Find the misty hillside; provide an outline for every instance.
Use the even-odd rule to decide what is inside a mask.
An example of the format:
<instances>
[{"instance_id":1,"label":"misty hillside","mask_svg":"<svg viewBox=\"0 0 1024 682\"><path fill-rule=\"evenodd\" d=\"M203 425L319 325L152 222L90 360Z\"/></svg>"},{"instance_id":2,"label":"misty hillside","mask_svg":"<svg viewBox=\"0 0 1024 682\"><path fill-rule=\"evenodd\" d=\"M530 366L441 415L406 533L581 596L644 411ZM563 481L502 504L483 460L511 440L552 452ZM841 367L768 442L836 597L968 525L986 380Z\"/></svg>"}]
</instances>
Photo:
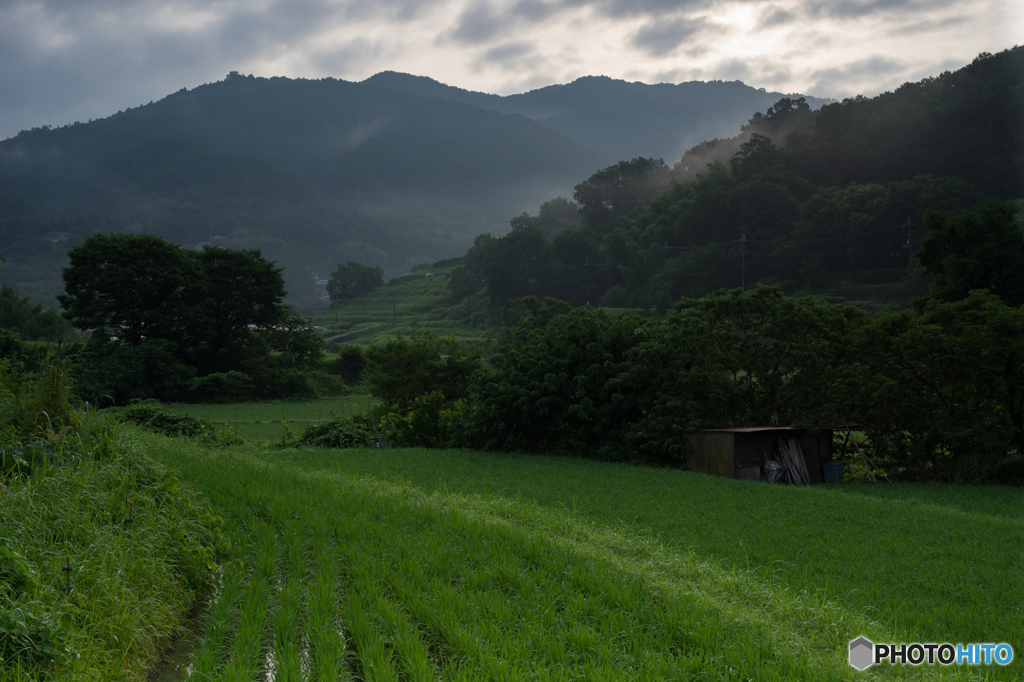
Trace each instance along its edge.
<instances>
[{"instance_id":1,"label":"misty hillside","mask_svg":"<svg viewBox=\"0 0 1024 682\"><path fill-rule=\"evenodd\" d=\"M363 82L420 95L456 101L504 113L519 114L533 119L594 151L604 166L639 156L664 159L670 163L677 161L687 149L706 140L734 135L753 113L764 110L784 97L802 97L757 89L737 81L687 82L679 84L647 84L613 79L602 76L581 78L564 85L553 85L521 94L501 96L469 91L443 84L429 78L393 72L381 72ZM811 108L816 109L831 100L804 96Z\"/></svg>"},{"instance_id":2,"label":"misty hillside","mask_svg":"<svg viewBox=\"0 0 1024 682\"><path fill-rule=\"evenodd\" d=\"M1024 197L1024 47L983 54L960 69L904 85L873 98L853 97L812 111L803 101L786 99L751 117L738 136L708 141L690 149L675 166L640 158L601 170L576 187L576 221L569 220L560 201L544 205L537 216L518 216L513 232L497 239L481 236L452 275L452 290L506 312L522 296L553 297L571 303L667 310L681 297L700 298L714 291L762 283L778 285L787 293L837 296L875 309L902 306L928 291L929 280L913 256L923 248L924 226L942 223L941 212L987 211L985 219L1010 233L1024 222L1013 213ZM468 304L451 316L470 318L480 306ZM999 271L992 262L971 263L980 271ZM973 231L996 230L971 223Z\"/></svg>"},{"instance_id":3,"label":"misty hillside","mask_svg":"<svg viewBox=\"0 0 1024 682\"><path fill-rule=\"evenodd\" d=\"M35 129L0 143L0 171L6 178L2 207L8 211L63 216L95 212L129 221L155 216L167 207L152 204L178 199L206 207L223 202L287 204L323 194L365 199L382 191L475 201L490 195L524 194L529 185L571 183L594 167L596 159L589 151L525 117L501 114L445 100L419 97L390 89L330 79L318 81L246 77L233 74L224 81L180 91L156 103L121 112L106 119L54 129Z\"/></svg>"},{"instance_id":4,"label":"misty hillside","mask_svg":"<svg viewBox=\"0 0 1024 682\"><path fill-rule=\"evenodd\" d=\"M155 233L177 243L196 244L220 235L237 248L258 248L285 268L290 290L296 298L313 294L313 276L326 277L338 263L353 260L383 267L388 275L406 272L411 265L464 253L477 233L507 233L510 219L556 195L571 196L572 188L603 166L634 156L682 154L682 141L709 129L735 131L722 112L742 122L774 97L736 82L653 87L594 77L509 98L471 93L403 74L381 74L365 82L250 77L233 73L222 81L179 91L161 100L94 121L56 128L36 128L0 143L0 246L10 262L2 277L46 296L59 291L59 255L93 230L123 229Z\"/></svg>"},{"instance_id":5,"label":"misty hillside","mask_svg":"<svg viewBox=\"0 0 1024 682\"><path fill-rule=\"evenodd\" d=\"M76 219L94 214L124 229L152 232L179 243L194 244L222 235L234 246L259 248L285 268L291 291L312 290L312 273L325 278L339 262L354 260L384 267L389 274L404 272L413 264L462 253L478 231L507 231L509 218L555 194L564 193L599 166L597 157L584 147L527 118L374 86L329 79L316 81L231 75L226 80L175 93L160 101L118 113L106 119L54 129L37 128L0 143L0 218L68 219L74 224L36 229L35 236L26 235L23 220L14 234L0 235L0 243L12 266L2 273L6 281L42 278L39 289L52 290L60 268L18 274L21 247L30 242L37 251L44 233L67 233L74 244Z\"/></svg>"}]
</instances>

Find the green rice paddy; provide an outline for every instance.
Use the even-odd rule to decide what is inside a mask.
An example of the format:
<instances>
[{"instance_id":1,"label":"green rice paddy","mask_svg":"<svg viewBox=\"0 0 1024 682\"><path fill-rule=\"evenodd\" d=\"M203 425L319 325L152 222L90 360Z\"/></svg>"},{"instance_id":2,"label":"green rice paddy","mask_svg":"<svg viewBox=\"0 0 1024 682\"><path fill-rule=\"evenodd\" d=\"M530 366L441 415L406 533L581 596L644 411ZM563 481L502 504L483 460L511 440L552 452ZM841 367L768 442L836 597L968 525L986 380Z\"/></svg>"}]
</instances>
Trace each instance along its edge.
<instances>
[{"instance_id":1,"label":"green rice paddy","mask_svg":"<svg viewBox=\"0 0 1024 682\"><path fill-rule=\"evenodd\" d=\"M1024 494L1019 489L866 485L795 488L727 480L685 472L553 457L433 450L275 450L249 446L215 450L152 437L153 452L225 512L237 555L225 565L203 625L204 633L184 680L643 680L1021 679L1024 650ZM859 674L846 664L847 642L861 634L876 642L1009 642L1019 654L1009 667L880 666Z\"/></svg>"},{"instance_id":2,"label":"green rice paddy","mask_svg":"<svg viewBox=\"0 0 1024 682\"><path fill-rule=\"evenodd\" d=\"M377 402L365 392L345 396L303 401L271 401L255 403L225 404L171 404L164 406L173 412L195 416L210 421L219 432L233 432L246 441L279 441L286 427L296 435L300 435L305 428L314 423L357 413L364 413Z\"/></svg>"}]
</instances>

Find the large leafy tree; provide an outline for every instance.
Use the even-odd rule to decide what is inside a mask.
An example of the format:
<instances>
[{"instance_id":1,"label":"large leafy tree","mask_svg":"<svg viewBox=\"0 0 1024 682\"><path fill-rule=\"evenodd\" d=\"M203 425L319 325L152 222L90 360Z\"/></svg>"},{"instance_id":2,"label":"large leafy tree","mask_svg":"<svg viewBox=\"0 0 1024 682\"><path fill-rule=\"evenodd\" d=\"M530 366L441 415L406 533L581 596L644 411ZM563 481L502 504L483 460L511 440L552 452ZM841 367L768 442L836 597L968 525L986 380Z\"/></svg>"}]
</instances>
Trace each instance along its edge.
<instances>
[{"instance_id":1,"label":"large leafy tree","mask_svg":"<svg viewBox=\"0 0 1024 682\"><path fill-rule=\"evenodd\" d=\"M259 251L207 248L190 255L197 263L204 276L203 299L200 309L203 319L202 332L195 341L204 369L213 372L223 372L236 367L247 356L252 355L250 345L253 332L258 329L269 329L282 324L289 315L282 302L286 294L281 268L263 258Z\"/></svg>"},{"instance_id":2,"label":"large leafy tree","mask_svg":"<svg viewBox=\"0 0 1024 682\"><path fill-rule=\"evenodd\" d=\"M759 285L753 290L719 291L701 300L681 300L669 320L684 335L705 339L715 364L730 377L738 408L732 419L735 425L755 426L772 425L787 426L791 425L822 426L836 417L827 395L829 373L843 361L843 340L848 333L862 322L862 313L854 307L834 305L817 299L785 297L777 287Z\"/></svg>"},{"instance_id":3,"label":"large leafy tree","mask_svg":"<svg viewBox=\"0 0 1024 682\"><path fill-rule=\"evenodd\" d=\"M646 320L628 315L612 316L589 307L563 312L566 307L550 297L542 304L534 297L522 299L530 313L520 321L512 342L499 351L500 362L495 372L478 386L479 408L475 414L474 437L488 448L537 450L556 449L595 453L601 449L601 456L614 456L622 442L622 434L638 413L636 404L627 401L613 380L628 367L631 350L645 338L636 331L649 325Z\"/></svg>"},{"instance_id":4,"label":"large leafy tree","mask_svg":"<svg viewBox=\"0 0 1024 682\"><path fill-rule=\"evenodd\" d=\"M973 290L964 300L953 302L929 300L920 316L910 311L880 315L851 333L849 356L837 373L835 396L846 417L861 426L876 454L876 462L895 474L918 480L960 479L974 482L1005 479L1004 469L1014 465L1024 469L1024 365L1024 309L1009 307L989 292Z\"/></svg>"},{"instance_id":5,"label":"large leafy tree","mask_svg":"<svg viewBox=\"0 0 1024 682\"><path fill-rule=\"evenodd\" d=\"M640 202L648 204L667 188L669 169L661 159L637 157L630 161L624 161L599 171L575 187L573 197L579 205L579 214L589 227L603 234L613 231L618 224L618 217L628 215Z\"/></svg>"},{"instance_id":6,"label":"large leafy tree","mask_svg":"<svg viewBox=\"0 0 1024 682\"><path fill-rule=\"evenodd\" d=\"M932 294L940 300L951 301L965 299L972 289L987 289L1013 307L1024 305L1024 232L1014 216L1017 209L1011 204L995 200L989 200L978 204L974 211L961 211L950 213L926 212L924 222L927 233L917 258L927 272L939 276L939 280L933 285Z\"/></svg>"},{"instance_id":7,"label":"large leafy tree","mask_svg":"<svg viewBox=\"0 0 1024 682\"><path fill-rule=\"evenodd\" d=\"M350 261L343 264L339 264L333 273L327 285L327 290L333 306L360 295L371 292L383 283L383 270L378 266L367 266L355 261Z\"/></svg>"},{"instance_id":8,"label":"large leafy tree","mask_svg":"<svg viewBox=\"0 0 1024 682\"><path fill-rule=\"evenodd\" d=\"M230 371L259 350L251 341L254 330L272 328L284 322L289 314L283 303L285 291L280 269L262 257L259 251L234 251L210 247L201 252L189 251L155 236L131 234L96 234L69 251L70 264L64 271L66 294L59 298L70 320L78 327L103 329L132 347L154 340L169 342L174 355L205 373Z\"/></svg>"},{"instance_id":9,"label":"large leafy tree","mask_svg":"<svg viewBox=\"0 0 1024 682\"><path fill-rule=\"evenodd\" d=\"M206 278L198 262L180 247L155 236L132 234L95 234L68 252L69 266L63 269L65 293L57 298L74 324L81 328L107 328L115 336L133 345L138 345L148 338L158 338L185 345L197 332L195 309L203 303L207 292Z\"/></svg>"}]
</instances>

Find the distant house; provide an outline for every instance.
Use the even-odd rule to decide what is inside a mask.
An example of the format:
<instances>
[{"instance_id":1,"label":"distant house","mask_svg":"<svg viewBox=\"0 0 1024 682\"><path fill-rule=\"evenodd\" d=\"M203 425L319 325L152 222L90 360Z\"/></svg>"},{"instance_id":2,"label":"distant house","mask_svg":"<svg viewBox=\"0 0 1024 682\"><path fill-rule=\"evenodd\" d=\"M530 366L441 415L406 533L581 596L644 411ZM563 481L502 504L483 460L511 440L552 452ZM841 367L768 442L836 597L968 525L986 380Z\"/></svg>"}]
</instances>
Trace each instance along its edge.
<instances>
[{"instance_id":1,"label":"distant house","mask_svg":"<svg viewBox=\"0 0 1024 682\"><path fill-rule=\"evenodd\" d=\"M791 482L799 484L824 483L823 465L833 460L833 433L831 429L813 431L788 427L742 427L742 428L708 429L686 435L692 446L691 451L685 457L687 470L732 478L757 481L771 476L780 467Z\"/></svg>"}]
</instances>

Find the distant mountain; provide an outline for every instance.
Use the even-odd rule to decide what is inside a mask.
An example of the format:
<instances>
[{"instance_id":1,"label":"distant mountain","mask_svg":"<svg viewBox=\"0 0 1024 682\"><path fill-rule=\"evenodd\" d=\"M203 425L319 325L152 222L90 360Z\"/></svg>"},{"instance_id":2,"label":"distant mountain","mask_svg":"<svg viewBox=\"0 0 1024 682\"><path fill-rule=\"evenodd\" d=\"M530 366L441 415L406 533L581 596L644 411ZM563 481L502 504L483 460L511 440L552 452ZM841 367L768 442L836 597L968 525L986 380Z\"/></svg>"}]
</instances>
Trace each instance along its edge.
<instances>
[{"instance_id":1,"label":"distant mountain","mask_svg":"<svg viewBox=\"0 0 1024 682\"><path fill-rule=\"evenodd\" d=\"M231 75L224 81L180 91L156 103L120 112L106 119L54 129L34 129L0 143L0 172L16 183L19 197L41 213L60 214L96 211L127 219L144 218L133 205L134 201L179 196L192 190L248 194L237 182L238 163L245 166L248 177L275 185L277 194L286 186L296 199L307 193L364 194L378 191L424 193L433 196L477 197L496 189L505 194L507 185L573 182L596 166L595 154L525 117L498 113L451 101L420 97L386 88L331 79L313 81Z\"/></svg>"},{"instance_id":2,"label":"distant mountain","mask_svg":"<svg viewBox=\"0 0 1024 682\"><path fill-rule=\"evenodd\" d=\"M433 79L388 71L377 74L363 82L418 95L460 102L508 114L520 114L541 123L597 153L603 167L639 156L665 159L669 164L678 161L686 150L706 140L734 136L755 112L763 111L784 97L804 97L813 110L832 100L802 95L790 95L754 88L737 81L690 82L652 85L601 77L584 77L564 85L554 85L517 95L501 96L470 91L442 84Z\"/></svg>"},{"instance_id":3,"label":"distant mountain","mask_svg":"<svg viewBox=\"0 0 1024 682\"><path fill-rule=\"evenodd\" d=\"M326 278L338 263L353 260L383 267L388 275L407 271L411 265L464 253L477 233L507 233L510 219L556 196L571 196L572 188L603 167L641 155L677 160L688 146L709 137L734 135L741 124L782 97L737 83L690 83L652 86L594 77L507 97L470 92L414 76L385 72L359 84L335 79L256 78L232 73L225 80L178 92L158 101L88 123L26 131L0 144L0 249L13 265L6 271L46 282L60 281L53 253L87 235L81 230L114 228L151 232L186 245L216 240L240 248L259 248L285 268L292 297L313 296L313 275ZM50 233L71 235L55 242L42 239ZM68 225L45 221L67 217Z\"/></svg>"}]
</instances>

